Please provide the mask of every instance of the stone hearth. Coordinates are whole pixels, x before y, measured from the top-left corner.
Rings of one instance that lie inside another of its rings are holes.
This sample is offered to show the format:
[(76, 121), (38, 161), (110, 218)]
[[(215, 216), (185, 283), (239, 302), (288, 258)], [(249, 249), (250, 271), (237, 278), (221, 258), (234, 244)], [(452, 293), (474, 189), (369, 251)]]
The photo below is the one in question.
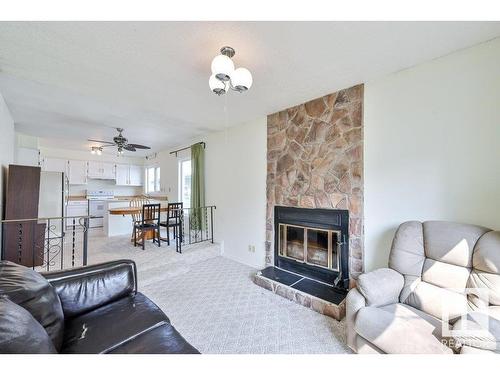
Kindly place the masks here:
[(280, 296), (288, 299), (317, 312), (331, 317), (337, 320), (342, 320), (345, 316), (345, 298), (347, 291), (335, 289), (325, 284), (309, 279), (273, 267), (269, 267), (259, 272), (254, 276), (254, 283)]
[(349, 210), (349, 269), (351, 278), (356, 278), (363, 270), (363, 130), (362, 123), (363, 101), (363, 85), (358, 85), (279, 112), (268, 116), (267, 163), (267, 207), (266, 230), (266, 263), (271, 266), (274, 262), (274, 209), (275, 205), (305, 208), (333, 208)]

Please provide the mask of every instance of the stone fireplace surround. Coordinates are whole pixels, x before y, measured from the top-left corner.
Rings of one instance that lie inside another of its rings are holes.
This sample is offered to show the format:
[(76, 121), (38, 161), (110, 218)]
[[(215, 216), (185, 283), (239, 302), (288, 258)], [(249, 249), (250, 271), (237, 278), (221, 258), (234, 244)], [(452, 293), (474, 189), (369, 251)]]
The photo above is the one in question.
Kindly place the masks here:
[(363, 270), (363, 128), (362, 124), (363, 102), (363, 85), (357, 85), (267, 116), (267, 188), (266, 241), (266, 264), (274, 266), (275, 248), (275, 231), (274, 214), (275, 206), (285, 206), (289, 207), (343, 209), (349, 211), (349, 270), (350, 278), (356, 278)]

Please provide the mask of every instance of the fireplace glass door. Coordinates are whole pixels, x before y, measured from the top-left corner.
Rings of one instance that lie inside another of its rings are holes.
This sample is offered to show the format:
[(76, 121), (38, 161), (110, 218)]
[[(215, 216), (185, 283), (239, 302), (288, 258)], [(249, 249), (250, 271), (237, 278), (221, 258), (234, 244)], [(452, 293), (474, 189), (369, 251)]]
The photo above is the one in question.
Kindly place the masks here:
[(320, 229), (279, 223), (279, 239), (278, 252), (279, 256), (293, 259), (300, 262), (329, 269), (338, 271), (339, 267), (339, 232), (334, 230)]
[(329, 255), (330, 245), (329, 232), (325, 230), (311, 229), (307, 229), (307, 263), (318, 265), (324, 267), (329, 267), (330, 261), (330, 253)]

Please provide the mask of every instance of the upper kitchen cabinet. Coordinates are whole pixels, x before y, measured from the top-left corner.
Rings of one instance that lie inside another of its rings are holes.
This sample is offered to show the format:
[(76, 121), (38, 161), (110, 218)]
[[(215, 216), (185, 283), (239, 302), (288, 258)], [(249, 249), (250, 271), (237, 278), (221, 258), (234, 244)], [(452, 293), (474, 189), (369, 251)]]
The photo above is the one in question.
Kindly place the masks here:
[(130, 185), (135, 186), (142, 186), (143, 184), (143, 175), (144, 175), (143, 171), (143, 167), (134, 165), (130, 165), (130, 175), (129, 179)]
[(52, 172), (58, 172), (67, 173), (67, 160), (65, 159), (54, 158), (48, 157), (44, 157), (42, 160), (42, 164), (41, 166), (43, 171)]
[(115, 172), (115, 165), (111, 163), (102, 162), (96, 161), (88, 161), (88, 177), (95, 179), (116, 179)]
[(142, 186), (143, 174), (143, 169), (141, 166), (121, 164), (116, 164), (116, 185), (127, 186)]
[(67, 167), (69, 184), (74, 185), (82, 185), (87, 184), (87, 161), (73, 160), (68, 160), (68, 169)]
[(129, 185), (129, 166), (124, 164), (116, 164), (115, 168), (116, 174), (116, 185), (119, 185), (124, 186)]

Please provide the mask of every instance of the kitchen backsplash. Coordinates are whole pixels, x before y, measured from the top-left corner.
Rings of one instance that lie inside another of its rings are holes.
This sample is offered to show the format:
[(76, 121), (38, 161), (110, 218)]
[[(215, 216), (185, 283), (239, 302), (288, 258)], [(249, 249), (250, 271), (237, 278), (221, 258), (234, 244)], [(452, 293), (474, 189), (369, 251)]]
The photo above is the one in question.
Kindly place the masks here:
[(70, 192), (69, 192), (71, 196), (78, 196), (85, 195), (87, 190), (110, 190), (114, 191), (114, 196), (128, 196), (139, 195), (143, 194), (143, 187), (119, 186), (115, 185), (114, 180), (107, 180), (89, 179), (88, 184), (84, 185), (71, 185), (70, 188)]

